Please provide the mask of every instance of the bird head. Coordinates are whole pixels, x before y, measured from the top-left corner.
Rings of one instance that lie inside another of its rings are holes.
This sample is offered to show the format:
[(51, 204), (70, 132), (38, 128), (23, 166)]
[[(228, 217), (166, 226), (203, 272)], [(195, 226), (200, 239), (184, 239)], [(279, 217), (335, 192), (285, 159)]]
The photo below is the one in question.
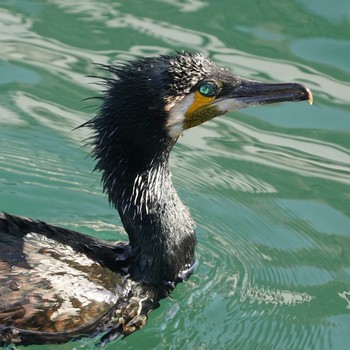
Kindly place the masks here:
[(93, 143), (95, 147), (93, 152), (97, 158), (101, 160), (97, 167), (103, 169), (119, 158), (125, 163), (135, 166), (135, 171), (150, 163), (154, 163), (154, 159), (164, 159), (164, 155), (168, 155), (172, 147), (184, 130), (191, 128), (230, 111), (250, 106), (268, 104), (287, 101), (298, 101), (307, 100), (312, 104), (312, 95), (309, 89), (299, 83), (266, 83), (245, 79), (216, 64), (204, 55), (182, 52), (172, 56), (151, 57), (129, 62), (121, 66), (105, 66), (113, 74), (114, 78), (106, 78), (107, 88), (103, 97), (103, 103), (96, 117), (86, 124), (94, 129), (95, 134)]
[(168, 113), (166, 124), (167, 130), (172, 137), (177, 137), (185, 130), (203, 123), (215, 117), (226, 114), (227, 112), (255, 105), (269, 104), (278, 102), (307, 100), (312, 104), (312, 95), (309, 89), (298, 83), (265, 83), (242, 78), (219, 66), (201, 54), (192, 54), (184, 52), (170, 59), (168, 71), (171, 81), (166, 102), (165, 109)]

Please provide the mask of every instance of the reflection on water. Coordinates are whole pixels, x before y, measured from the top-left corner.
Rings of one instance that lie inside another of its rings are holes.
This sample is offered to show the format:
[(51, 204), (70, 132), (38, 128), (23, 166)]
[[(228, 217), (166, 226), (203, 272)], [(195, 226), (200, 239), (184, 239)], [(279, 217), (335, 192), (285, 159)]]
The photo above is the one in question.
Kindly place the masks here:
[[(290, 172), (294, 172), (303, 176), (309, 176), (349, 184), (350, 178), (350, 153), (348, 149), (332, 143), (310, 138), (260, 130), (247, 124), (230, 119), (231, 120), (219, 120), (222, 127), (219, 131), (214, 129), (212, 130), (207, 127), (205, 131), (191, 131), (191, 137), (184, 137), (180, 142), (192, 148), (192, 152), (204, 152), (208, 154), (220, 156), (230, 159), (242, 160)], [(225, 147), (213, 150), (211, 143), (205, 140), (217, 138), (221, 135), (225, 140)], [(195, 145), (191, 145), (193, 133), (197, 133)], [(231, 175), (227, 178), (223, 175), (223, 182), (229, 181)], [(232, 139), (232, 145), (226, 141)], [(207, 172), (212, 172), (212, 169), (208, 169)], [(237, 139), (240, 139), (237, 147)], [(195, 151), (192, 147), (196, 147)]]
[[(342, 31), (344, 14), (322, 2), (315, 7), (302, 0), (289, 2), (297, 12), (280, 19), (278, 3), (234, 4), (228, 0), (219, 5), (233, 10), (220, 12), (217, 2), (195, 0), (173, 2), (166, 0), (153, 1), (146, 5), (140, 2), (46, 0), (42, 1), (5, 1), (0, 13), (0, 37), (2, 54), (0, 60), (0, 210), (32, 216), (104, 238), (124, 238), (120, 223), (101, 192), (98, 174), (91, 174), (93, 162), (84, 158), (88, 150), (78, 148), (90, 131), (84, 129), (72, 130), (90, 118), (96, 107), (80, 100), (99, 94), (98, 79), (86, 77), (100, 74), (92, 62), (107, 64), (157, 54), (168, 54), (180, 48), (203, 52), (236, 73), (252, 79), (303, 82), (313, 90), (316, 106), (312, 108), (305, 103), (243, 110), (189, 131), (181, 138), (172, 155), (171, 161), (176, 187), (198, 223), (197, 269), (189, 281), (178, 286), (170, 299), (163, 300), (159, 309), (152, 313), (147, 328), (123, 341), (123, 348), (192, 349), (346, 349), (349, 343), (350, 277), (350, 202), (348, 186), (350, 181), (349, 107), (350, 85), (346, 57), (347, 32)], [(314, 23), (314, 33), (298, 35), (300, 24), (294, 23), (296, 31), (284, 32), (284, 25), (300, 17)], [(272, 14), (271, 27), (251, 9), (256, 5)], [(87, 339), (61, 347), (66, 349), (93, 348), (93, 341)], [(332, 28), (340, 37), (328, 35)], [(234, 45), (231, 38), (244, 38)], [(118, 345), (111, 343), (106, 349), (113, 349)]]
[(258, 288), (257, 285), (252, 286), (249, 284), (243, 292), (242, 290), (240, 301), (243, 302), (248, 301), (252, 303), (256, 301), (258, 303), (283, 305), (292, 306), (299, 304), (305, 303), (311, 301), (312, 297), (306, 293), (293, 292), (293, 291), (270, 289), (270, 287), (264, 288), (265, 287)]
[(14, 105), (18, 107), (18, 110), (21, 110), (23, 114), (27, 113), (41, 125), (53, 129), (57, 132), (64, 134), (67, 137), (75, 140), (80, 143), (83, 140), (89, 136), (89, 130), (83, 128), (74, 129), (78, 126), (83, 124), (87, 120), (87, 116), (79, 111), (69, 109), (49, 101), (41, 100), (34, 96), (27, 94), (19, 93), (14, 94), (12, 97)]

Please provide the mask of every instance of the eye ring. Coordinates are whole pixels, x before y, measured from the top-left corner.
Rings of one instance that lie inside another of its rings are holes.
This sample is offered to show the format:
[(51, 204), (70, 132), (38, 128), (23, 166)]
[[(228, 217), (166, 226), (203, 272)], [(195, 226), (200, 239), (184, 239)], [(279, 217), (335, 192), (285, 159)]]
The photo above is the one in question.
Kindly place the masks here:
[(200, 94), (206, 97), (211, 97), (216, 95), (218, 88), (218, 87), (214, 82), (208, 81), (204, 81), (206, 82), (203, 82), (199, 85), (197, 90), (198, 90)]

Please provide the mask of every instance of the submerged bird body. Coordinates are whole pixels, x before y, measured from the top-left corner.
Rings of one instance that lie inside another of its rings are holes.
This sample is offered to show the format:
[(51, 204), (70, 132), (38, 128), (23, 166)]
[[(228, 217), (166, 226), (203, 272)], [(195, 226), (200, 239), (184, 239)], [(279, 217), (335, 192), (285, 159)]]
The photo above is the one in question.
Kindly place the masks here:
[(96, 169), (102, 173), (103, 186), (111, 204), (117, 209), (129, 238), (129, 243), (110, 243), (40, 222), (5, 214), (0, 216), (0, 343), (32, 343), (61, 342), (98, 332), (106, 332), (107, 339), (122, 334), (128, 334), (144, 325), (148, 312), (157, 307), (159, 299), (167, 295), (175, 286), (192, 272), (196, 240), (193, 221), (188, 210), (181, 202), (172, 184), (169, 163), (170, 151), (184, 130), (232, 110), (252, 105), (286, 101), (312, 100), (311, 92), (300, 84), (266, 84), (242, 79), (217, 65), (201, 54), (180, 53), (176, 55), (142, 59), (119, 67), (104, 66), (115, 78), (105, 78), (106, 88), (102, 104), (96, 116), (84, 125), (92, 128), (91, 143), (93, 157), (97, 160)]

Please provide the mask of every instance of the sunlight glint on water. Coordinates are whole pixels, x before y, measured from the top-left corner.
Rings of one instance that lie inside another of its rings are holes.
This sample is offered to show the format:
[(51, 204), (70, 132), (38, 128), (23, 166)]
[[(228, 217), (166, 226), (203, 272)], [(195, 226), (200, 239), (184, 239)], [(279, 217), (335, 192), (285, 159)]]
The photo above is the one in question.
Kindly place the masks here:
[[(231, 1), (152, 1), (145, 3), (138, 1), (48, 1), (4, 0), (0, 6), (0, 39), (2, 53), (0, 59), (0, 210), (35, 218), (107, 239), (125, 239), (120, 220), (101, 192), (98, 173), (91, 174), (94, 162), (86, 156), (89, 149), (79, 148), (88, 134), (87, 130), (72, 130), (92, 116), (98, 103), (81, 102), (84, 98), (98, 95), (101, 87), (95, 84), (97, 80), (86, 76), (99, 74), (94, 63), (108, 64), (150, 55), (171, 53), (183, 49), (204, 52), (218, 63), (248, 78), (270, 81), (293, 81), (307, 84), (313, 91), (316, 106), (288, 104), (242, 110), (188, 131), (174, 149), (171, 160), (174, 181), (180, 195), (196, 219), (198, 236), (197, 269), (189, 281), (178, 286), (170, 298), (163, 300), (143, 330), (123, 340), (116, 340), (105, 348), (149, 349), (347, 349), (350, 341), (350, 195), (350, 116), (348, 102), (350, 94), (350, 74), (347, 68), (348, 18), (344, 0), (337, 0), (332, 3), (295, 0), (287, 3)], [(27, 349), (94, 349), (94, 339), (84, 339), (64, 345), (31, 346)]]

